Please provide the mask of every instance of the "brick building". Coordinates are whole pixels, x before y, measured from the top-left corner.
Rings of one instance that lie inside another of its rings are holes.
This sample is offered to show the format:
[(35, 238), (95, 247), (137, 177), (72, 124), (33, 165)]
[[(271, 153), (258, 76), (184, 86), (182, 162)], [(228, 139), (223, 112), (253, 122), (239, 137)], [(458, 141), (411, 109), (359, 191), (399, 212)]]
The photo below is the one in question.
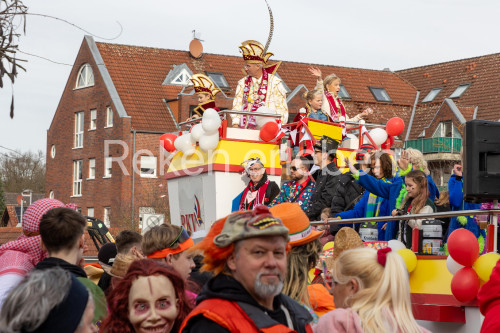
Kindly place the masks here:
[(500, 54), (492, 54), (478, 57), (453, 61), (398, 71), (397, 74), (415, 86), (419, 94), (417, 106), (409, 124), (405, 139), (405, 147), (413, 147), (422, 151), (428, 161), (432, 176), (437, 185), (446, 186), (454, 164), (460, 162), (460, 149), (462, 144), (463, 128), (466, 121), (477, 119), (500, 121), (500, 102), (497, 91), (500, 81)]
[[(203, 54), (196, 59), (187, 51), (141, 47), (94, 42), (93, 37), (85, 36), (47, 134), (47, 152), (46, 195), (67, 202), (74, 202), (79, 206), (83, 214), (99, 218), (115, 227), (140, 226), (140, 219), (149, 213), (164, 214), (168, 220), (167, 182), (162, 175), (166, 170), (164, 151), (159, 144), (159, 137), (162, 133), (179, 131), (178, 123), (189, 117), (197, 102), (189, 81), (191, 74), (203, 72), (210, 76), (222, 91), (215, 99), (220, 109), (231, 108), (237, 81), (244, 76), (241, 57), (212, 54)], [(324, 75), (335, 73), (343, 80), (341, 93), (348, 113), (352, 116), (369, 106), (376, 112), (368, 122), (384, 123), (392, 117), (398, 116), (408, 123), (415, 106), (417, 91), (414, 86), (393, 72), (319, 65)], [(315, 86), (315, 78), (310, 75), (307, 69), (311, 64), (283, 61), (278, 71), (288, 93), (287, 100), (291, 118), (305, 104), (301, 94)]]

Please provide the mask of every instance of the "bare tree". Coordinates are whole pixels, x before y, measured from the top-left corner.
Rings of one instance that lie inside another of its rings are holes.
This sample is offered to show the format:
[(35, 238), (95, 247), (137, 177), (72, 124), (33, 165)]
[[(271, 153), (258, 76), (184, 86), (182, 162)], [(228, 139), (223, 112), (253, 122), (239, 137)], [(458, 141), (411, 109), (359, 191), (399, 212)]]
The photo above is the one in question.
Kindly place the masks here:
[[(3, 79), (4, 75), (7, 75), (13, 85), (19, 68), (25, 70), (18, 62), (26, 60), (16, 59), (16, 53), (18, 50), (18, 40), (20, 36), (19, 30), (21, 26), (25, 33), (26, 23), (25, 16), (28, 9), (21, 0), (0, 0), (0, 88), (3, 88)], [(14, 94), (12, 98), (10, 110), (10, 117), (13, 118), (14, 106)]]
[(44, 154), (41, 150), (35, 153), (31, 152), (19, 153), (21, 152), (10, 152), (7, 154), (2, 154), (0, 158), (0, 176), (3, 183), (5, 193), (6, 192), (20, 192), (25, 189), (30, 189), (34, 192), (43, 194), (45, 186), (45, 159)]

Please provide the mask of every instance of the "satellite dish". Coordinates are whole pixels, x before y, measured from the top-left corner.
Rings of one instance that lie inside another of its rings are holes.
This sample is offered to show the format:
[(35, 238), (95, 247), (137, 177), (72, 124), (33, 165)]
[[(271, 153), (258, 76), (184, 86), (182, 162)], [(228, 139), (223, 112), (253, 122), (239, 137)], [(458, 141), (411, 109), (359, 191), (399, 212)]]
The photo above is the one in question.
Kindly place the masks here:
[(203, 52), (203, 47), (201, 42), (197, 39), (193, 39), (190, 43), (189, 45), (189, 49), (190, 55), (194, 58), (200, 58)]

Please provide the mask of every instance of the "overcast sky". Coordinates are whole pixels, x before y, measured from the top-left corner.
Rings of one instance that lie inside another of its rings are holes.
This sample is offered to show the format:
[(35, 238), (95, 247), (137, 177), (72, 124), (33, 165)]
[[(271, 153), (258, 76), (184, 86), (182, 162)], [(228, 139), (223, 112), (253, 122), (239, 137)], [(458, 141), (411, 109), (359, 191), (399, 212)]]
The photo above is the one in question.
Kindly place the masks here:
[[(270, 47), (275, 59), (381, 70), (385, 68), (396, 70), (500, 52), (498, 40), (500, 4), (498, 0), (355, 0), (346, 1), (329, 0), (268, 0), (273, 11), (275, 22), (274, 37)], [(131, 1), (127, 0), (24, 0), (30, 12), (55, 16), (69, 21), (95, 35), (95, 41), (183, 50), (187, 50), (194, 29), (201, 34), (205, 52), (232, 55), (238, 55), (238, 45), (244, 40), (255, 39), (265, 43), (269, 29), (269, 18), (264, 0), (241, 1), (237, 0), (190, 1), (152, 0)], [(0, 146), (22, 151), (46, 149), (46, 135), (71, 69), (73, 63), (86, 33), (60, 21), (36, 16), (27, 16), (27, 32), (19, 40), (20, 50), (41, 56), (63, 64), (58, 64), (23, 54), (17, 56), (26, 60), (27, 72), (20, 72), (14, 86), (15, 100), (15, 118), (9, 119), (11, 86), (4, 77), (4, 88), (0, 90)], [(124, 29), (117, 39), (107, 41), (98, 37), (113, 38), (120, 33), (118, 21)], [(0, 153), (7, 153), (5, 149), (0, 147)]]

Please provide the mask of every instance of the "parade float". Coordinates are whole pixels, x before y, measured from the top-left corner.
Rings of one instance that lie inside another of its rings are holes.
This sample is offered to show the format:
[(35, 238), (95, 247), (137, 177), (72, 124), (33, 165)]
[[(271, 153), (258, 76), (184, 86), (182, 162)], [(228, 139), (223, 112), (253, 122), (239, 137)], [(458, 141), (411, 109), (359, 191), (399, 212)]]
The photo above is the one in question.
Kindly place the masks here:
[[(344, 161), (345, 156), (353, 159), (358, 148), (365, 142), (371, 143), (378, 149), (386, 149), (389, 153), (395, 137), (405, 127), (399, 119), (393, 118), (385, 126), (361, 123), (357, 124), (334, 123), (305, 118), (297, 122), (281, 126), (276, 120), (277, 115), (262, 109), (257, 130), (228, 127), (224, 115), (240, 111), (227, 110), (218, 112), (206, 112), (202, 119), (183, 123), (192, 127), (187, 131), (162, 135), (162, 145), (172, 154), (166, 177), (168, 183), (171, 223), (182, 226), (191, 231), (208, 230), (213, 222), (232, 212), (232, 204), (248, 183), (241, 163), (251, 158), (259, 157), (266, 169), (269, 178), (280, 184), (292, 153), (292, 146), (301, 145), (300, 154), (305, 154), (324, 134), (342, 143), (336, 151), (336, 166), (343, 172), (347, 171)], [(441, 217), (486, 214), (490, 216), (490, 221), (485, 253), (479, 256), (477, 239), (471, 234), (458, 232), (448, 242), (450, 256), (438, 252), (439, 246), (429, 242), (430, 237), (422, 232), (414, 237), (415, 242), (411, 250), (396, 243), (392, 245), (402, 256), (408, 268), (413, 312), (415, 317), (424, 326), (435, 332), (479, 332), (483, 318), (480, 313), (475, 299), (480, 286), (487, 281), (499, 256), (496, 252), (496, 233), (493, 227), (496, 223), (498, 210), (472, 211), (450, 212), (421, 215), (422, 218), (437, 219)], [(369, 219), (374, 222), (406, 218), (402, 217), (381, 217)], [(340, 223), (366, 222), (366, 219), (348, 219)], [(392, 246), (386, 242), (378, 242), (369, 246), (379, 247)]]
[[(344, 136), (347, 140), (336, 151), (336, 166), (343, 172), (347, 171), (344, 160), (345, 156), (354, 159), (359, 145), (363, 144), (363, 140), (372, 142), (375, 147), (382, 146), (388, 148), (393, 141), (379, 125), (363, 124), (348, 128), (344, 122), (334, 123), (305, 118), (297, 122), (284, 125), (278, 124), (274, 119), (278, 115), (262, 110), (258, 117), (258, 130), (228, 127), (226, 120), (220, 120), (220, 116), (233, 111), (210, 112), (207, 110), (200, 121), (185, 122), (193, 125), (189, 131), (161, 136), (165, 150), (173, 152), (166, 174), (168, 184), (171, 224), (182, 225), (189, 231), (208, 230), (214, 221), (227, 215), (232, 211), (233, 202), (247, 185), (249, 179), (244, 174), (243, 161), (258, 157), (264, 165), (269, 179), (281, 185), (282, 175), (291, 158), (292, 146), (301, 146), (300, 154), (311, 154), (313, 146), (324, 134), (340, 142)], [(352, 133), (362, 133), (360, 139)], [(366, 127), (375, 127), (370, 132)]]

